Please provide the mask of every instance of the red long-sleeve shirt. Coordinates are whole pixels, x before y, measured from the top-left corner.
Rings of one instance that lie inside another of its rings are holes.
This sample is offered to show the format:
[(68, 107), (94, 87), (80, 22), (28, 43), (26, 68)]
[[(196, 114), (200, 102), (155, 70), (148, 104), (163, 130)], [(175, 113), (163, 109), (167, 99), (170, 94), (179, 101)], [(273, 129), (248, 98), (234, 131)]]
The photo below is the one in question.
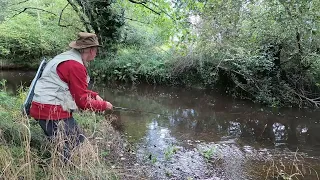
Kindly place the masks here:
[[(89, 109), (93, 111), (103, 111), (107, 109), (107, 105), (106, 101), (100, 101), (95, 99), (98, 93), (88, 90), (87, 75), (87, 70), (83, 65), (76, 61), (72, 60), (68, 60), (63, 62), (58, 65), (57, 69), (57, 73), (61, 80), (68, 84), (69, 90), (75, 101), (79, 109), (85, 110)], [(55, 120), (63, 119), (68, 118), (72, 116), (72, 114), (66, 111), (64, 111), (60, 105), (43, 104), (36, 102), (32, 102), (30, 110), (30, 116), (36, 119)]]

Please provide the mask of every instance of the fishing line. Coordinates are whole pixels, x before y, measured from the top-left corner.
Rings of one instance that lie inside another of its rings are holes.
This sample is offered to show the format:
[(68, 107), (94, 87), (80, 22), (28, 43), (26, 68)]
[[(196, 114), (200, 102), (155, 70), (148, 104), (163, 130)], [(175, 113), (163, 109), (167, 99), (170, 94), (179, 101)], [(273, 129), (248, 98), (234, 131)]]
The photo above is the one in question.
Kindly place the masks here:
[(167, 117), (171, 115), (159, 113), (155, 112), (145, 111), (134, 109), (127, 108), (121, 107), (113, 106), (113, 111), (128, 111), (142, 113), (153, 114), (158, 115), (167, 116)]

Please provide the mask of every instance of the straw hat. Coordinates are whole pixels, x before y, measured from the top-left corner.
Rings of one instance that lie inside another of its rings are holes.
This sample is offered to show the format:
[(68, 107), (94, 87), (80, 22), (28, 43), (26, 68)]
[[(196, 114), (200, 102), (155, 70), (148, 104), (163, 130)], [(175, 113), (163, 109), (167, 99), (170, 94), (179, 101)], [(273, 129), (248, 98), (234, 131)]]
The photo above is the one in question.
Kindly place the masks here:
[(96, 35), (97, 34), (92, 33), (80, 32), (78, 35), (78, 39), (75, 41), (70, 42), (69, 47), (76, 49), (82, 49), (92, 47), (97, 47), (97, 46), (101, 47), (101, 45), (99, 45), (98, 39)]

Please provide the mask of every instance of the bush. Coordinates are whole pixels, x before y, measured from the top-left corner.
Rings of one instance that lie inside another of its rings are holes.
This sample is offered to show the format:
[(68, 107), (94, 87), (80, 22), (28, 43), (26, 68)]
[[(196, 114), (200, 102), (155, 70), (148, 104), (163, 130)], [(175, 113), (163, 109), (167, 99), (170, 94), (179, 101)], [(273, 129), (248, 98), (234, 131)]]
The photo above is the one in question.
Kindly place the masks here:
[(101, 82), (114, 81), (121, 81), (131, 83), (145, 82), (152, 83), (163, 83), (167, 82), (169, 77), (169, 73), (167, 66), (168, 59), (166, 59), (167, 55), (154, 49), (150, 48), (145, 50), (134, 47), (124, 47), (118, 51), (116, 55), (110, 56), (105, 59), (96, 59), (91, 66), (90, 72), (97, 80)]

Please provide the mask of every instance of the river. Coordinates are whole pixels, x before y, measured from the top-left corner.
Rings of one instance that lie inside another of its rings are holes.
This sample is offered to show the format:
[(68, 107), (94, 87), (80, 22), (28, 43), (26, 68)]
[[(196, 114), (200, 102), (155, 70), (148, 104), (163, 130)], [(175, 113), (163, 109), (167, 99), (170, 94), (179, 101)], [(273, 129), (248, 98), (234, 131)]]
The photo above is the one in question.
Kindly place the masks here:
[[(136, 147), (137, 157), (140, 161), (149, 162), (152, 172), (152, 179), (230, 179), (234, 180), (251, 179), (290, 179), (318, 179), (320, 151), (320, 110), (289, 108), (269, 108), (246, 101), (238, 100), (221, 94), (216, 91), (176, 87), (156, 86), (141, 84), (136, 86), (131, 85), (93, 86), (94, 90), (98, 91), (103, 98), (109, 101), (115, 106), (123, 107), (139, 111), (121, 111), (122, 131), (132, 145)], [(0, 71), (0, 79), (6, 79), (8, 91), (15, 92), (21, 84), (28, 86), (36, 72), (12, 71)]]

